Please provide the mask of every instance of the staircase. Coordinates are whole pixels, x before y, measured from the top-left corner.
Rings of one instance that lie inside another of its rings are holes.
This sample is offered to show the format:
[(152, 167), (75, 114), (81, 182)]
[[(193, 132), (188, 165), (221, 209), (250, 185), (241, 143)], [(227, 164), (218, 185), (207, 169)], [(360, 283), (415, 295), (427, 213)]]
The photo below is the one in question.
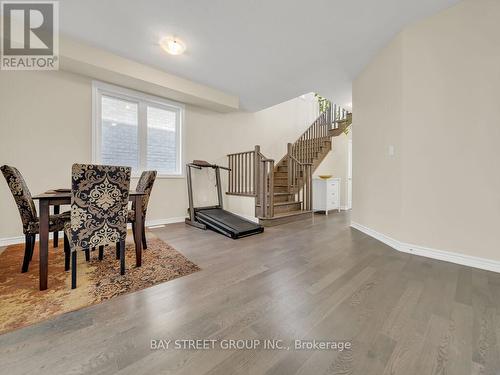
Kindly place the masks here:
[(265, 157), (258, 146), (252, 151), (230, 154), (228, 156), (230, 170), (229, 174), (228, 195), (245, 196), (255, 196), (255, 213), (262, 225), (267, 226), (272, 226), (312, 217), (312, 175), (316, 169), (332, 148), (331, 138), (343, 133), (352, 122), (352, 114), (340, 109), (335, 105), (329, 104), (308, 129), (293, 143), (288, 143), (286, 155), (277, 163), (273, 160)]

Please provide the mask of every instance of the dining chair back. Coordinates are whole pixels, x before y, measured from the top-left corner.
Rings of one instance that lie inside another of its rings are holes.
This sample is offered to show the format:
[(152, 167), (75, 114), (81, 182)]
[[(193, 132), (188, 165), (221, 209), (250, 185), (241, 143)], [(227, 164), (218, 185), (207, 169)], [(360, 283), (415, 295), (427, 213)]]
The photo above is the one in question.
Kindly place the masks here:
[(84, 164), (73, 164), (72, 171), (71, 221), (66, 228), (66, 233), (68, 240), (67, 246), (71, 252), (71, 281), (72, 289), (76, 288), (77, 250), (87, 250), (99, 247), (101, 253), (103, 246), (118, 244), (120, 256), (120, 273), (125, 275), (125, 242), (127, 231), (127, 220), (131, 167)]
[[(20, 272), (24, 273), (28, 271), (30, 262), (33, 256), (36, 236), (39, 230), (39, 223), (36, 208), (30, 192), (26, 183), (23, 177), (17, 168), (3, 164), (0, 168), (5, 179), (12, 194), (19, 212), (25, 237), (25, 247), (24, 256)], [(64, 218), (60, 215), (52, 218), (58, 222), (52, 222), (52, 229), (59, 230), (64, 224)]]
[[(142, 226), (141, 230), (142, 236), (142, 245), (144, 249), (147, 249), (147, 243), (145, 229), (145, 219), (147, 211), (149, 201), (152, 189), (157, 175), (157, 171), (153, 170), (142, 172), (141, 176), (137, 184), (136, 191), (144, 194), (142, 198)], [(135, 214), (136, 208), (134, 202), (132, 205), (132, 211), (129, 211), (128, 216), (128, 221), (132, 223), (134, 237), (134, 241), (139, 240), (135, 238)]]
[[(0, 168), (6, 180), (14, 199), (21, 217), (22, 226), (25, 237), (25, 252), (21, 270), (23, 273), (28, 271), (30, 261), (32, 260), (36, 240), (36, 236), (40, 230), (39, 220), (34, 202), (25, 180), (17, 168), (3, 164)], [(65, 224), (69, 219), (69, 211), (59, 214), (58, 207), (54, 214), (49, 216), (49, 230), (53, 233), (54, 247), (58, 247), (58, 232), (63, 229)]]
[(38, 218), (36, 208), (30, 192), (26, 183), (23, 177), (17, 168), (3, 164), (0, 169), (7, 182), (10, 190), (13, 196), (19, 212), (20, 213), (24, 234), (28, 234), (32, 232), (30, 230), (34, 223), (38, 223)]
[(72, 172), (71, 230), (69, 238), (71, 246), (71, 251), (83, 250), (100, 246), (110, 245), (125, 240), (126, 234), (128, 199), (130, 183), (131, 168), (127, 167), (85, 164), (73, 164)]
[[(136, 191), (138, 192), (145, 193), (142, 198), (142, 205), (143, 217), (145, 217), (147, 210), (150, 197), (153, 186), (157, 175), (157, 171), (153, 170), (149, 171), (144, 171), (141, 175), (137, 184)], [(135, 210), (135, 204), (132, 204), (132, 209)]]

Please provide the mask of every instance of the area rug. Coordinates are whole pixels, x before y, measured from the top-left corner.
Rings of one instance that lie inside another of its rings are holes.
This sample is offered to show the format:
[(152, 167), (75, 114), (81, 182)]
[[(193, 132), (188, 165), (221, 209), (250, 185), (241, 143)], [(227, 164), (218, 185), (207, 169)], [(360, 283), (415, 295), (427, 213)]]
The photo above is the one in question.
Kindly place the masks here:
[(143, 251), (141, 267), (135, 267), (135, 248), (133, 242), (126, 242), (126, 273), (122, 276), (119, 271), (119, 260), (115, 260), (115, 247), (105, 247), (104, 260), (98, 261), (98, 251), (91, 252), (91, 262), (86, 262), (83, 252), (78, 255), (78, 270), (77, 289), (71, 289), (71, 272), (64, 272), (64, 253), (61, 239), (58, 248), (49, 247), (49, 271), (48, 288), (45, 292), (38, 289), (38, 244), (36, 244), (32, 262), (27, 273), (20, 273), (24, 252), (24, 244), (10, 246), (0, 254), (0, 334), (46, 320), (61, 314), (99, 303), (117, 296), (136, 291), (180, 277), (188, 275), (201, 269), (197, 265), (190, 261), (175, 249), (148, 232), (148, 249)]

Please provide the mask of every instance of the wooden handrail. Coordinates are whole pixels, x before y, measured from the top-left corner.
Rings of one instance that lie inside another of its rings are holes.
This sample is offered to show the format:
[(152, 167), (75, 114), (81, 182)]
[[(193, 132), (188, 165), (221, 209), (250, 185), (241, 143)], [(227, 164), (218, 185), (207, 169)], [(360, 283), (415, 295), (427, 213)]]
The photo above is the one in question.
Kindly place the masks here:
[(227, 154), (228, 157), (232, 156), (245, 154), (255, 152), (253, 151), (247, 151), (243, 152), (233, 153)]
[(274, 162), (275, 161), (274, 159), (270, 159), (265, 157), (261, 154), (260, 153), (261, 159), (261, 161), (266, 162), (272, 162), (270, 161)]
[(312, 165), (312, 163), (302, 163), (298, 160), (292, 155), (289, 155), (289, 156), (292, 160), (297, 162), (298, 164), (303, 165)]

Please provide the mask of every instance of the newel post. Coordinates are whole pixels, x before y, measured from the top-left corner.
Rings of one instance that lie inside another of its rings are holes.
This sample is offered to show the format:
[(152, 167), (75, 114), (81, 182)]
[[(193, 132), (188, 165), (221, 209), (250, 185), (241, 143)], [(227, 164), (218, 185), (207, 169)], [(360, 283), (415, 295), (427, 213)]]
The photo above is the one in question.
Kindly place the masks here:
[[(260, 173), (261, 162), (260, 145), (256, 145), (254, 151), (254, 176), (253, 174), (254, 180), (254, 192), (256, 196), (255, 199), (256, 208), (261, 203), (262, 199), (261, 195), (262, 193), (260, 181), (261, 176)], [(260, 207), (260, 212), (257, 212), (257, 216), (261, 216), (263, 211), (262, 212), (262, 207)]]
[(260, 157), (260, 146), (256, 144), (254, 151), (254, 167), (253, 165), (254, 170), (253, 179), (254, 192), (258, 197), (258, 181), (259, 177)]
[(268, 217), (271, 218), (274, 216), (274, 160), (272, 160), (271, 159), (269, 169), (270, 167), (269, 176), (269, 208)]
[(267, 218), (267, 208), (268, 196), (267, 191), (268, 193), (267, 171), (267, 163), (266, 161), (261, 159), (261, 164), (259, 174), (260, 172), (260, 179), (259, 183), (260, 189), (260, 202), (261, 216)]

